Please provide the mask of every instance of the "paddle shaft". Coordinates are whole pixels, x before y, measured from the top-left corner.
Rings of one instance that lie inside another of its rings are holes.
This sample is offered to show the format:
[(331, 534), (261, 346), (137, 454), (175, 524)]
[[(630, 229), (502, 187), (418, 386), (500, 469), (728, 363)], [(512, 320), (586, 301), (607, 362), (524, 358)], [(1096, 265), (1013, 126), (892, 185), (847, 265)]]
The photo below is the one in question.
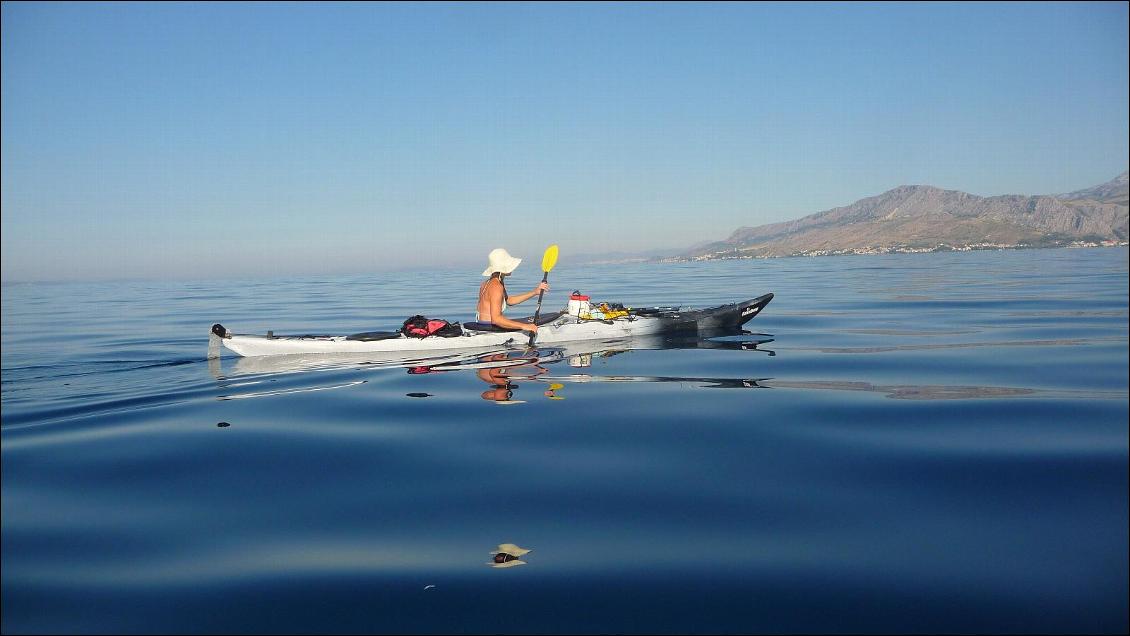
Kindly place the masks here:
[[(544, 289), (539, 291), (538, 302), (537, 308), (534, 315), (533, 324), (536, 325), (540, 315), (540, 310), (544, 294)], [(531, 332), (528, 345), (532, 346), (536, 337), (536, 331)], [(543, 272), (543, 283), (547, 282), (548, 275), (548, 271)]]

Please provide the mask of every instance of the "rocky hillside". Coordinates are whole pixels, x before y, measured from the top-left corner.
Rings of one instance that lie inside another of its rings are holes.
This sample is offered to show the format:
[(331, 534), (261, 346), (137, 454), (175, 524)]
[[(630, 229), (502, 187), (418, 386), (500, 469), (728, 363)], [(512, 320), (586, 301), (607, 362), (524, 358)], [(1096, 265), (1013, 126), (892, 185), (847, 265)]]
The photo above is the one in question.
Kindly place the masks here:
[(1104, 184), (1090, 188), (1056, 196), (1058, 198), (1065, 201), (1088, 200), (1127, 206), (1130, 199), (1128, 195), (1128, 172), (1124, 172), (1114, 179)]
[(853, 252), (914, 251), (1002, 246), (1048, 246), (1075, 242), (1126, 241), (1128, 232), (1127, 177), (1125, 172), (1108, 183), (1064, 195), (1012, 195), (985, 197), (928, 186), (901, 186), (877, 196), (788, 222), (736, 229), (727, 239), (690, 250), (682, 256), (692, 258), (760, 257)]

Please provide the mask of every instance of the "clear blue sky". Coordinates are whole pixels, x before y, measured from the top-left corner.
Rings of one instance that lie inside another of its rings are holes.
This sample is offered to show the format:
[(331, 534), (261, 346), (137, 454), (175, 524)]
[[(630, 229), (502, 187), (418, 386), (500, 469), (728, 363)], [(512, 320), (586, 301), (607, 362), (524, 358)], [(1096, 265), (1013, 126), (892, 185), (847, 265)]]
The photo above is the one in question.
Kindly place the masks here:
[(481, 267), (490, 248), (503, 246), (535, 263), (551, 241), (568, 254), (680, 246), (724, 237), (737, 227), (792, 219), (908, 184), (929, 184), (983, 195), (1064, 192), (1102, 183), (1128, 168), (1128, 12), (1126, 3), (886, 4), (364, 4), (84, 3), (3, 3), (2, 31), (2, 259), (4, 280), (312, 274), (458, 265)]

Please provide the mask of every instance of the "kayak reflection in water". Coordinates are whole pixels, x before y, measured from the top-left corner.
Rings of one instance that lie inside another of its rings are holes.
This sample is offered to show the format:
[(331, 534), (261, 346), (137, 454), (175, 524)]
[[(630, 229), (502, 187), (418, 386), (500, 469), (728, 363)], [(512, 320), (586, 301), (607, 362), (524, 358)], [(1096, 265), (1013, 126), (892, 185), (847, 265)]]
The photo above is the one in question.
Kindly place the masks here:
[(519, 304), (549, 289), (548, 283), (542, 281), (530, 292), (509, 296), (505, 287), (504, 278), (513, 272), (520, 263), (521, 259), (513, 257), (504, 249), (498, 248), (490, 252), (488, 259), (488, 267), (484, 270), (483, 275), (489, 277), (480, 287), (475, 321), (492, 324), (495, 326), (510, 329), (519, 329), (536, 333), (538, 329), (537, 325), (511, 320), (505, 317), (503, 313), (506, 307)]
[[(481, 393), (482, 399), (501, 404), (516, 404), (525, 402), (521, 400), (513, 400), (514, 392), (519, 386), (513, 380), (531, 380), (548, 371), (537, 363), (532, 363), (513, 366), (509, 365), (489, 366), (477, 370), (477, 376), (492, 387)], [(480, 362), (488, 363), (493, 362), (503, 363), (512, 359), (504, 353), (499, 353), (480, 357)]]

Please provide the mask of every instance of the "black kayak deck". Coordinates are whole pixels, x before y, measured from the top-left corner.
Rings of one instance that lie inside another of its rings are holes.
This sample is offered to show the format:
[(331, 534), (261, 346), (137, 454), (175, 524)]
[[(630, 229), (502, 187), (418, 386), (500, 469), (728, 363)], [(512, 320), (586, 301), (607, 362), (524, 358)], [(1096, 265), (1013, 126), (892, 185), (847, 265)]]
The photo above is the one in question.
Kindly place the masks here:
[(397, 338), (401, 336), (401, 332), (397, 331), (390, 332), (384, 331), (373, 331), (371, 332), (364, 332), (350, 335), (346, 337), (346, 340), (357, 341), (376, 341)]

